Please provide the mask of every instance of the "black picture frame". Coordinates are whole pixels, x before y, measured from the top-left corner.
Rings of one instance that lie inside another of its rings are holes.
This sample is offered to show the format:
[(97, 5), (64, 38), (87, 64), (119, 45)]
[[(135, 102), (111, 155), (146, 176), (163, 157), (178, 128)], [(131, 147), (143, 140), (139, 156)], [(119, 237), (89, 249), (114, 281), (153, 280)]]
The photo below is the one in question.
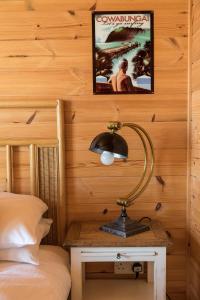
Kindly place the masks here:
[[(110, 94), (150, 94), (154, 93), (154, 15), (153, 11), (94, 11), (92, 14), (92, 42), (93, 64), (93, 94), (97, 95)], [(125, 70), (128, 72), (124, 74)]]

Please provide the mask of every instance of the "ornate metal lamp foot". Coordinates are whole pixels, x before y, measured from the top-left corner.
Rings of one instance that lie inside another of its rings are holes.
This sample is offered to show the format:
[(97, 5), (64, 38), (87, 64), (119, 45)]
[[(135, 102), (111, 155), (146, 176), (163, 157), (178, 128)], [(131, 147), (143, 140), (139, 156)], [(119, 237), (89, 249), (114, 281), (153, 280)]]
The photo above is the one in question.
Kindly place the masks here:
[(122, 208), (120, 217), (116, 220), (113, 222), (111, 222), (100, 227), (100, 230), (119, 236), (126, 238), (127, 237), (140, 233), (150, 230), (150, 227), (147, 225), (136, 222), (138, 221), (132, 220), (128, 217), (128, 216), (125, 208)]

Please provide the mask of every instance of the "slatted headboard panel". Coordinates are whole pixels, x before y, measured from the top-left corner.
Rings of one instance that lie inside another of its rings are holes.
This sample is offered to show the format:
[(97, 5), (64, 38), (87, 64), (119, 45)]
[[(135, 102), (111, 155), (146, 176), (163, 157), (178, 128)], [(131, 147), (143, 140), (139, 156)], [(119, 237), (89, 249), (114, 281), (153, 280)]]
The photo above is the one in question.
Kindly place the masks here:
[(58, 176), (59, 172), (58, 165), (58, 151), (57, 147), (38, 147), (38, 179), (39, 177), (38, 184), (37, 195), (47, 203), (49, 209), (46, 215), (54, 220), (50, 234), (46, 237), (46, 243), (57, 244), (57, 237), (58, 227), (57, 229), (58, 221), (57, 208), (58, 186)]
[[(29, 152), (29, 176), (27, 176), (30, 181), (30, 194), (38, 196), (48, 205), (49, 209), (46, 216), (51, 217), (54, 222), (50, 233), (47, 238), (46, 242), (50, 244), (62, 244), (64, 238), (66, 222), (66, 217), (65, 210), (66, 204), (65, 195), (66, 197), (65, 188), (65, 147), (64, 140), (65, 142), (64, 127), (64, 101), (58, 100), (57, 102), (49, 104), (37, 102), (34, 106), (35, 111), (39, 110), (38, 105), (44, 110), (44, 108), (55, 107), (56, 113), (56, 137), (52, 139), (47, 137), (43, 138), (38, 134), (39, 137), (33, 138), (18, 138), (13, 130), (13, 137), (9, 137), (9, 139), (0, 139), (0, 147), (5, 149), (0, 153), (4, 153), (6, 164), (5, 163), (6, 173), (6, 188), (2, 189), (10, 192), (14, 192), (13, 188), (14, 186), (14, 171), (15, 167), (13, 161), (13, 154), (16, 146), (28, 146)], [(15, 109), (28, 108), (27, 104), (21, 103), (15, 104)], [(4, 104), (0, 104), (0, 108), (4, 109)], [(33, 102), (32, 104), (31, 103), (33, 109)]]

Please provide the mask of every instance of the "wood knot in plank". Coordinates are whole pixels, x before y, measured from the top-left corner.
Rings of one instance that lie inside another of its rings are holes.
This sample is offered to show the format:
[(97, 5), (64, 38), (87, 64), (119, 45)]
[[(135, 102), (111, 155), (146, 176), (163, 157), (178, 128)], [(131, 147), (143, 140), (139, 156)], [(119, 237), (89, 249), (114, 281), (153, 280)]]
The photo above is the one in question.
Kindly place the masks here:
[(169, 39), (172, 45), (177, 48), (180, 49), (180, 47), (176, 39), (171, 37)]
[(95, 11), (96, 9), (97, 3), (95, 2), (90, 8), (89, 10), (91, 11)]
[(75, 118), (76, 113), (74, 111), (72, 114), (72, 120), (76, 119)]
[(155, 122), (156, 115), (154, 114), (153, 113), (152, 120), (150, 121)]
[(35, 117), (37, 113), (37, 111), (35, 111), (28, 119), (26, 122), (26, 124), (31, 124), (35, 118)]
[(161, 176), (156, 176), (156, 178), (159, 184), (162, 185), (163, 189), (166, 183), (165, 182)]
[(168, 237), (171, 238), (172, 238), (172, 237), (171, 233), (167, 230), (165, 231)]
[(34, 11), (35, 10), (32, 4), (32, 1), (30, 0), (26, 0), (26, 4), (27, 10), (32, 11)]
[(159, 211), (162, 207), (162, 203), (160, 202), (158, 202), (155, 208), (155, 211)]
[(75, 11), (73, 10), (68, 10), (68, 13), (73, 16), (75, 15)]

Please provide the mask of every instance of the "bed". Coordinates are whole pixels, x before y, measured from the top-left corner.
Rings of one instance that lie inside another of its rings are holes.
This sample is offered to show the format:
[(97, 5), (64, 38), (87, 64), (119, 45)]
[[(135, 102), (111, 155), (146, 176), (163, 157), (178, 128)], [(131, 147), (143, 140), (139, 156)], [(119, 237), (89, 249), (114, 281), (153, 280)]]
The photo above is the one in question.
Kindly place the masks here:
[[(65, 200), (65, 158), (64, 135), (64, 103), (58, 100), (56, 104), (51, 104), (51, 108), (55, 106), (56, 116), (56, 132), (57, 136), (53, 139), (44, 138), (22, 139), (18, 136), (5, 140), (1, 138), (0, 147), (5, 147), (6, 156), (6, 192), (13, 193), (13, 171), (14, 167), (13, 158), (13, 150), (15, 146), (28, 146), (30, 159), (30, 174), (29, 178), (30, 182), (30, 194), (38, 197), (44, 201), (49, 208), (45, 217), (53, 219), (53, 225), (48, 235), (43, 242), (46, 245), (40, 245), (39, 250), (39, 265), (0, 260), (0, 300), (21, 300), (25, 299), (34, 300), (67, 300), (71, 286), (71, 282), (69, 270), (69, 260), (68, 253), (61, 247), (63, 242), (66, 228)], [(35, 105), (34, 110), (39, 109)]]
[(21, 300), (25, 299), (32, 300), (46, 300), (44, 299), (53, 300), (66, 300), (69, 294), (71, 283), (71, 281), (67, 261), (68, 261), (67, 252), (60, 247), (47, 245), (43, 246), (40, 246), (40, 265), (36, 266), (29, 264), (18, 263), (2, 261), (0, 263), (0, 300)]

